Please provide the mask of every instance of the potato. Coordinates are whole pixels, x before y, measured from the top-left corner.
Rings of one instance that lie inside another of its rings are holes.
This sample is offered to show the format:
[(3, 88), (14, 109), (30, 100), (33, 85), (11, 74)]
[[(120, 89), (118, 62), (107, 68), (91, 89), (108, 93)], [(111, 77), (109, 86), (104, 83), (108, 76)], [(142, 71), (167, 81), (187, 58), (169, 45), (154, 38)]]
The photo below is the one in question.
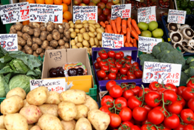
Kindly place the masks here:
[(82, 43), (77, 43), (76, 45), (77, 47), (82, 48), (83, 47)]
[(102, 41), (99, 41), (99, 44), (101, 48), (102, 46)]
[(85, 47), (89, 47), (89, 44), (87, 40), (83, 40), (83, 44)]
[(30, 22), (29, 25), (30, 27), (35, 28), (40, 28), (40, 24), (36, 22)]
[(4, 120), (4, 116), (2, 116), (4, 115), (0, 116), (0, 129), (3, 129), (1, 128), (5, 129)]
[(23, 26), (20, 22), (16, 22), (16, 25), (14, 25), (15, 30), (17, 31), (21, 31)]
[(100, 26), (97, 22), (95, 25), (96, 28), (100, 28)]
[(64, 31), (64, 35), (69, 41), (70, 37), (70, 33), (72, 32), (68, 31)]
[(73, 45), (72, 48), (74, 49), (79, 48), (75, 45)]
[(64, 40), (62, 39), (61, 38), (58, 42), (58, 43), (60, 46), (64, 46), (65, 44)]
[(89, 36), (88, 33), (83, 33), (83, 37), (85, 40), (89, 40)]
[(31, 105), (26, 101), (26, 100), (25, 98), (24, 102), (24, 106), (23, 107)]
[(99, 44), (99, 42), (97, 38), (94, 38), (95, 45), (98, 46)]
[(50, 25), (47, 25), (47, 31), (51, 32), (52, 30), (53, 32), (54, 26), (52, 24), (48, 24)]
[(20, 31), (17, 31), (17, 35), (18, 37), (22, 37), (23, 35), (24, 34)]
[(44, 55), (43, 51), (40, 55), (40, 56), (42, 59)]
[(81, 24), (75, 24), (75, 28), (78, 29), (80, 29), (84, 26)]
[(76, 26), (72, 23), (68, 24), (70, 25), (70, 28), (74, 28)]
[(89, 28), (90, 27), (94, 28), (95, 31), (96, 27), (94, 24), (89, 24)]
[(31, 38), (28, 38), (27, 40), (27, 44), (28, 46), (32, 46), (33, 43)]
[(1, 113), (4, 114), (10, 114), (18, 112), (23, 106), (24, 104), (23, 100), (20, 96), (16, 95), (12, 96), (9, 96), (11, 97), (4, 99), (2, 103), (1, 104)]
[(60, 98), (59, 93), (54, 91), (50, 91), (48, 94), (48, 97), (46, 101), (47, 104), (59, 104), (60, 102)]
[(54, 48), (56, 48), (58, 46), (58, 42), (56, 40), (52, 40), (51, 42), (50, 40), (50, 46)]
[(59, 40), (60, 38), (60, 33), (57, 31), (52, 34), (54, 35), (52, 35), (54, 40)]
[(70, 48), (70, 44), (69, 43), (65, 43), (65, 48)]
[(38, 44), (34, 43), (32, 46), (32, 50), (37, 50), (38, 46), (39, 48)]
[(83, 23), (81, 24), (84, 24), (89, 23), (87, 22), (89, 21), (85, 20), (81, 22)]
[(61, 34), (62, 32), (63, 34), (64, 30), (62, 25), (57, 25), (58, 26), (58, 30)]
[(87, 116), (87, 114), (89, 110), (87, 106), (83, 105), (76, 105), (77, 113), (77, 115), (75, 119), (77, 120), (83, 117), (86, 118)]
[(73, 47), (74, 44), (75, 46), (76, 44), (75, 40), (71, 40), (70, 43)]
[(37, 48), (36, 53), (37, 55), (38, 53), (38, 55), (42, 53), (43, 49), (41, 48)]
[(80, 33), (83, 34), (85, 32), (85, 28), (81, 28), (83, 29), (80, 29)]
[(18, 43), (19, 45), (23, 46), (27, 43), (26, 42), (22, 37), (18, 37)]
[(16, 114), (8, 114), (4, 116), (4, 124), (7, 130), (28, 130), (28, 124), (26, 119), (25, 118), (25, 117), (18, 113), (14, 113)]
[(102, 40), (102, 34), (101, 33), (97, 33), (97, 38), (98, 40)]
[(55, 49), (53, 47), (49, 46), (44, 50), (50, 50)]
[(34, 43), (37, 43), (38, 45), (42, 45), (42, 42), (40, 38), (33, 37), (33, 39), (32, 39)]
[(47, 35), (47, 40), (49, 41), (53, 40), (52, 34), (48, 34), (50, 35)]
[(94, 46), (95, 44), (94, 38), (90, 38), (89, 42), (91, 46)]
[(41, 130), (41, 128), (37, 125), (36, 125), (31, 128), (29, 129), (32, 130)]
[(76, 36), (76, 32), (71, 32), (71, 35), (70, 33), (71, 38), (75, 38)]
[(76, 36), (74, 40), (75, 40), (76, 43), (78, 43), (78, 37)]
[(50, 43), (46, 40), (44, 40), (41, 47), (42, 49), (46, 49), (49, 44)]
[(28, 130), (30, 130), (33, 126), (33, 124), (29, 124), (31, 125), (28, 125)]
[(96, 35), (92, 32), (89, 32), (89, 37), (90, 37), (94, 38), (95, 36)]
[(47, 88), (42, 86), (37, 88), (36, 88), (32, 90), (27, 94), (26, 98), (27, 102), (31, 105), (41, 105), (45, 103), (47, 99), (48, 95), (48, 91), (49, 92)]
[(63, 129), (66, 130), (74, 130), (75, 129), (75, 125), (77, 123), (73, 120), (69, 121), (66, 121), (62, 120), (61, 122), (63, 126)]
[(82, 34), (78, 34), (78, 42), (83, 42), (83, 38)]
[(81, 20), (77, 20), (76, 19), (75, 24), (80, 24), (81, 22)]
[(101, 28), (97, 28), (96, 31), (98, 33), (102, 34), (104, 32)]
[(106, 130), (110, 123), (110, 116), (108, 114), (97, 109), (94, 109), (88, 112), (88, 119), (96, 130)]
[[(63, 22), (62, 26), (64, 26), (62, 27), (66, 29), (64, 30), (68, 30), (70, 27), (69, 23)], [(71, 23), (71, 22), (70, 21), (70, 23)]]
[(34, 31), (34, 35), (35, 37), (39, 37), (41, 33), (39, 28), (35, 28)]
[(75, 130), (92, 130), (92, 128), (91, 124), (88, 119), (84, 118), (80, 118), (76, 123), (75, 128)]
[(96, 101), (88, 95), (86, 95), (86, 100), (84, 104), (86, 106), (89, 108), (89, 111), (94, 109), (98, 109), (98, 105)]
[(24, 100), (26, 96), (26, 92), (24, 91), (25, 90), (19, 87), (15, 87), (17, 88), (14, 88), (7, 93), (6, 98), (8, 98), (12, 96), (17, 95), (19, 96)]
[(74, 32), (74, 29), (72, 28), (69, 29), (70, 32)]
[(88, 20), (88, 23), (91, 24), (95, 24), (97, 22), (94, 20)]
[(86, 95), (84, 91), (80, 90), (73, 89), (75, 90), (69, 90), (65, 91), (60, 94), (60, 100), (63, 101), (71, 102), (75, 104), (81, 104), (85, 103), (86, 97)]
[(46, 27), (45, 26), (41, 26), (40, 29), (42, 31), (46, 31)]
[(58, 116), (58, 114), (57, 110), (58, 106), (54, 104), (44, 104), (38, 107), (40, 108), (40, 109), (43, 114), (50, 114), (56, 116)]
[(75, 32), (78, 33), (81, 31), (79, 29), (75, 29)]
[(48, 114), (43, 114), (39, 120), (38, 121), (38, 126), (43, 130), (63, 130), (63, 127), (61, 121), (55, 116)]
[(62, 119), (66, 121), (69, 121), (74, 119), (77, 115), (77, 110), (75, 104), (70, 102), (61, 102), (58, 106), (58, 114), (60, 117)]

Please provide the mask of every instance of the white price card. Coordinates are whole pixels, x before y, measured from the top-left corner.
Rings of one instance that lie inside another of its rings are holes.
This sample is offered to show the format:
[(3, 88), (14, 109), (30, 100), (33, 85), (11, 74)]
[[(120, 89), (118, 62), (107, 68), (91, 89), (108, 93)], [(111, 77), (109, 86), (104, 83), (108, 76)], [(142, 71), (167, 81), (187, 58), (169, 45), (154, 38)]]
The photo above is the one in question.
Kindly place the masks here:
[(177, 10), (169, 9), (167, 22), (170, 23), (172, 23), (185, 24), (186, 12), (187, 11)]
[(138, 8), (138, 15), (137, 13), (138, 17), (137, 16), (138, 24), (140, 22), (144, 22), (148, 23), (152, 21), (156, 21), (156, 6), (152, 6), (148, 7)]
[(30, 80), (30, 89), (32, 90), (38, 87), (42, 86), (46, 87), (49, 91), (55, 91), (59, 93), (63, 92), (64, 91), (68, 89), (66, 89), (67, 87), (67, 83), (65, 82), (65, 78), (61, 78), (63, 79), (38, 79)]
[(27, 2), (21, 2), (23, 3), (18, 3), (5, 5), (1, 5), (0, 7), (0, 11), (1, 19), (4, 25), (5, 24), (14, 23), (18, 22), (25, 21), (29, 20), (29, 3)]
[(29, 13), (30, 17), (30, 22), (48, 22), (50, 21), (54, 23), (62, 23), (63, 19), (61, 18), (63, 18), (62, 13), (63, 15), (63, 6), (61, 5), (55, 5), (39, 4), (30, 4), (30, 9)]
[(81, 20), (81, 22), (85, 20), (95, 20), (97, 23), (98, 19), (98, 7), (96, 6), (73, 6), (73, 22), (75, 23), (76, 20)]
[(145, 83), (150, 83), (154, 81), (157, 81), (162, 80), (164, 84), (169, 83), (176, 85), (174, 86), (178, 86), (180, 85), (181, 69), (182, 65), (180, 64), (163, 63), (159, 62), (153, 62), (145, 61), (144, 64), (143, 75), (142, 82)]
[(162, 39), (153, 38), (147, 37), (145, 37), (139, 36), (138, 45), (138, 50), (142, 52), (152, 53), (152, 51), (153, 47), (159, 43), (160, 42), (162, 42)]
[(131, 16), (131, 4), (123, 4), (119, 5), (112, 5), (111, 10), (111, 19), (116, 19), (117, 17), (126, 18), (130, 18)]
[(107, 48), (114, 48), (112, 49), (117, 48), (125, 47), (124, 46), (124, 36), (123, 35), (115, 34), (106, 33), (102, 33), (102, 47)]
[(1, 48), (2, 46), (5, 50), (10, 51), (18, 51), (18, 41), (17, 34), (0, 34), (0, 40)]

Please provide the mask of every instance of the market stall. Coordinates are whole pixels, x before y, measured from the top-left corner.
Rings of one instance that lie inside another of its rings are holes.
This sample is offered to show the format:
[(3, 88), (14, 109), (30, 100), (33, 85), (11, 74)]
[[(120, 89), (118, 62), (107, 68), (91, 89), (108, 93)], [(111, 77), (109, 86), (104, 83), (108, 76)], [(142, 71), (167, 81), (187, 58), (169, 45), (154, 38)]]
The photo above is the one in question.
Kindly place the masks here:
[(194, 1), (186, 0), (76, 0), (2, 0), (0, 7), (1, 27), (3, 32), (0, 37), (0, 130), (194, 130)]

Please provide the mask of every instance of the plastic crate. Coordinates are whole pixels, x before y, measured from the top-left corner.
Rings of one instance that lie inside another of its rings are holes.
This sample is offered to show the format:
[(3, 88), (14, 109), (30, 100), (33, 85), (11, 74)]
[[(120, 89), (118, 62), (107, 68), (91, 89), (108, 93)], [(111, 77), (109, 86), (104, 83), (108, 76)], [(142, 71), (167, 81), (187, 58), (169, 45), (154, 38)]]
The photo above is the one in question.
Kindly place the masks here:
[[(166, 25), (168, 24), (167, 21), (167, 16), (162, 16), (162, 20), (163, 26), (165, 33), (164, 31), (166, 38), (166, 39), (171, 45), (171, 40), (168, 34), (169, 32)], [(187, 23), (190, 21), (186, 20), (190, 17), (194, 17), (194, 15), (186, 15), (186, 19), (185, 24), (189, 24)], [(195, 54), (193, 53), (189, 53), (187, 52), (182, 55), (186, 56), (190, 56)], [(194, 23), (194, 22), (193, 21), (193, 23)], [(193, 28), (193, 30), (194, 30), (194, 29)]]
[(0, 97), (0, 104), (5, 98), (7, 97)]

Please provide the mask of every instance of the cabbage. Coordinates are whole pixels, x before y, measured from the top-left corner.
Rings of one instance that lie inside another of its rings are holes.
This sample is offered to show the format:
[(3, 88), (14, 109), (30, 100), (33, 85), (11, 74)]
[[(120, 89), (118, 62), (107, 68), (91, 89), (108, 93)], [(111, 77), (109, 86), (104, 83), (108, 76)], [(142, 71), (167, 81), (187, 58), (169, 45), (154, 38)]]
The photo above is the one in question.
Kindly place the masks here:
[(0, 75), (0, 97), (5, 97), (6, 93), (5, 92), (5, 88), (8, 88), (8, 84), (6, 83), (3, 75)]
[(17, 75), (15, 76), (10, 80), (8, 89), (6, 89), (6, 93), (12, 89), (18, 87), (19, 87), (25, 90), (25, 91), (27, 94), (30, 90), (30, 81), (32, 78), (28, 76), (24, 75)]

